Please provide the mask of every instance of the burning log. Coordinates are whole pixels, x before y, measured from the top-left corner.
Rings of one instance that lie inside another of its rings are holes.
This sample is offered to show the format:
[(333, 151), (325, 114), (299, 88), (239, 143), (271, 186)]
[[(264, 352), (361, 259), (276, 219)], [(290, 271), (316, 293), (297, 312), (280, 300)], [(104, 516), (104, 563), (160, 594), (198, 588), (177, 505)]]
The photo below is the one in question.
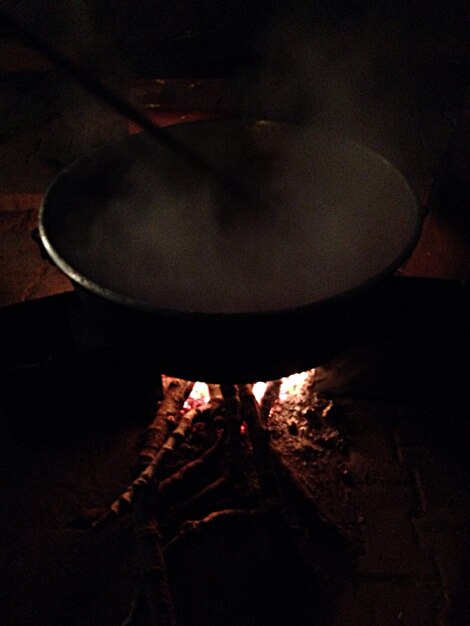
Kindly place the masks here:
[(278, 380), (268, 382), (265, 391), (260, 404), (260, 421), (262, 426), (266, 427), (268, 421), (269, 415), (274, 404), (278, 399), (281, 387), (282, 382), (279, 378)]
[[(271, 440), (267, 425), (270, 415), (274, 429), (279, 411), (295, 412), (301, 409), (296, 396), (301, 387), (304, 399), (310, 397), (306, 391), (307, 372), (294, 378), (253, 385), (209, 385), (173, 380), (167, 385), (165, 395), (154, 419), (141, 438), (141, 446), (135, 466), (140, 472), (100, 519), (92, 525), (99, 526), (131, 509), (138, 559), (138, 588), (128, 617), (122, 626), (137, 626), (143, 623), (153, 626), (176, 626), (175, 609), (170, 591), (164, 554), (167, 548), (203, 530), (220, 535), (225, 527), (266, 524), (268, 528), (276, 520), (290, 537), (299, 554), (312, 570), (319, 566), (315, 546), (319, 539), (327, 545), (343, 545), (348, 552), (347, 537), (318, 506), (314, 495), (298, 473), (283, 459), (282, 446)], [(252, 456), (245, 460), (244, 430), (248, 433)], [(202, 450), (196, 458), (191, 458), (190, 448), (193, 443)], [(172, 474), (166, 466), (166, 478), (161, 479), (163, 469), (169, 460), (173, 467)], [(188, 436), (188, 446), (179, 446)], [(218, 430), (218, 421), (224, 430)]]
[[(270, 441), (269, 432), (266, 426), (272, 408), (278, 400), (283, 385), (282, 380), (267, 383), (264, 395), (258, 404), (251, 385), (244, 385), (239, 387), (243, 414), (248, 425), (255, 463), (263, 495), (268, 498), (280, 498), (280, 489), (285, 494), (289, 494), (295, 509), (315, 533), (319, 533), (324, 537), (337, 545), (345, 546), (349, 550), (346, 534), (318, 505), (314, 495), (297, 472), (284, 460), (280, 450)], [(308, 389), (314, 374), (310, 371), (305, 380), (304, 384)]]
[[(219, 461), (220, 453), (222, 449), (222, 444), (225, 440), (225, 432), (219, 431), (215, 442), (199, 456), (195, 459), (185, 464), (181, 468), (159, 483), (158, 488), (159, 499), (166, 501), (173, 500), (181, 500), (185, 497), (191, 496), (190, 500), (185, 504), (192, 502), (198, 495), (192, 495), (199, 485), (207, 484), (208, 476), (211, 476), (215, 470), (220, 470)], [(207, 384), (210, 398), (214, 408), (206, 413), (213, 418), (217, 416), (218, 409), (222, 407), (223, 401), (219, 385)], [(200, 493), (205, 492), (205, 487)]]
[(259, 406), (255, 397), (253, 394), (251, 385), (238, 385), (242, 413), (248, 425), (248, 430), (253, 451), (254, 460), (259, 480), (262, 493), (265, 498), (269, 499), (278, 495), (278, 490), (277, 479), (272, 462), (272, 458), (269, 440), (269, 433), (263, 424), (261, 419)]
[(136, 494), (140, 491), (148, 488), (155, 483), (158, 472), (160, 469), (173, 453), (176, 447), (186, 436), (190, 430), (194, 420), (207, 411), (218, 409), (223, 399), (219, 397), (211, 397), (209, 401), (201, 406), (189, 410), (181, 416), (177, 426), (168, 437), (166, 441), (154, 455), (151, 462), (149, 462), (140, 474), (120, 495), (111, 505), (108, 513), (103, 519), (98, 521), (98, 524), (105, 522), (107, 518), (118, 517), (128, 510), (134, 501)]
[(167, 439), (172, 429), (177, 422), (184, 402), (190, 394), (195, 383), (176, 379), (171, 379), (165, 391), (162, 401), (152, 422), (141, 435), (140, 450), (134, 468), (134, 475), (138, 477), (144, 468), (152, 462)]
[(166, 442), (161, 442), (162, 436), (168, 426), (168, 417), (177, 415), (183, 402), (193, 387), (193, 383), (183, 383), (183, 381), (171, 381), (156, 417), (150, 428), (146, 430), (145, 446), (138, 458), (141, 462), (145, 452), (151, 458), (139, 475), (111, 506), (110, 515), (119, 515), (124, 507), (133, 505), (133, 523), (139, 558), (140, 580), (129, 616), (125, 623), (129, 625), (133, 624), (135, 615), (145, 599), (150, 626), (176, 626), (175, 611), (169, 587), (166, 566), (161, 543), (161, 535), (157, 519), (156, 502), (158, 495), (175, 489), (175, 485), (180, 485), (181, 481), (188, 482), (188, 477), (192, 479), (214, 455), (220, 445), (221, 437), (200, 457), (182, 468), (154, 490), (150, 489), (156, 482), (158, 469), (173, 452), (175, 447), (186, 435), (195, 419), (207, 411), (212, 411), (220, 406), (223, 399), (215, 386), (210, 386), (210, 400), (201, 406), (190, 409), (182, 416), (173, 432), (166, 437)]
[[(140, 449), (133, 470), (133, 475), (139, 478), (147, 466), (154, 461), (178, 420), (185, 401), (191, 392), (195, 383), (178, 379), (171, 379), (164, 391), (164, 396), (150, 425), (144, 430), (139, 439)], [(71, 526), (84, 529), (101, 527), (130, 510), (134, 495), (133, 483), (111, 504), (109, 508), (99, 507), (86, 511), (70, 523)]]
[(228, 481), (236, 485), (240, 484), (242, 477), (242, 451), (241, 428), (242, 420), (240, 410), (240, 400), (238, 396), (237, 386), (229, 384), (224, 384), (220, 386), (223, 397), (226, 411), (225, 416), (226, 439), (225, 454), (225, 467), (224, 474)]

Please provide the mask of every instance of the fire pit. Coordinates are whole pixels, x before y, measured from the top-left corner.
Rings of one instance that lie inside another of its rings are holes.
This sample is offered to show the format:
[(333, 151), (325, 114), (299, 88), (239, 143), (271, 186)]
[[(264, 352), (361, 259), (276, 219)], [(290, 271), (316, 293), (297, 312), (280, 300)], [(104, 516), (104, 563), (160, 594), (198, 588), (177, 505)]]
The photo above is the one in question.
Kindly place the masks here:
[[(99, 529), (121, 516), (132, 512), (138, 567), (137, 588), (131, 610), (125, 624), (214, 624), (261, 624), (326, 623), (325, 592), (315, 572), (321, 562), (322, 552), (315, 553), (309, 533), (314, 533), (316, 542), (321, 538), (335, 553), (341, 546), (345, 553), (351, 553), (353, 546), (342, 529), (320, 510), (307, 484), (293, 464), (286, 462), (286, 452), (307, 462), (325, 450), (344, 450), (345, 440), (327, 418), (333, 404), (313, 394), (314, 370), (276, 381), (251, 385), (208, 385), (163, 377), (164, 395), (155, 417), (140, 438), (140, 449), (134, 468), (135, 479), (107, 509), (92, 509), (75, 520), (73, 526)], [(194, 579), (203, 581), (201, 591), (196, 593)], [(194, 597), (201, 598), (200, 604), (194, 604)]]

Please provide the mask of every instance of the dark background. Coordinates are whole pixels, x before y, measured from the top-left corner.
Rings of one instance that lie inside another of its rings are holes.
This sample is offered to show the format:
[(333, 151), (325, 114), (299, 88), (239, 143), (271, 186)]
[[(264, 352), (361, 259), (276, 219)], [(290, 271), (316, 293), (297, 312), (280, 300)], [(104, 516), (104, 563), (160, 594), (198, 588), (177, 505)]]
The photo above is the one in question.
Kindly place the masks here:
[(267, 29), (280, 29), (290, 20), (295, 19), (311, 32), (359, 29), (364, 34), (404, 41), (408, 38), (419, 43), (427, 39), (437, 46), (443, 38), (453, 45), (468, 45), (469, 23), (468, 3), (463, 0), (450, 2), (425, 0), (374, 1), (370, 0), (351, 2), (342, 0), (322, 1), (289, 0), (285, 1), (238, 0), (234, 1), (144, 0), (137, 3), (129, 0), (69, 0), (60, 4), (46, 0), (24, 0), (16, 3), (10, 0), (4, 3), (5, 9), (50, 41), (66, 48), (80, 47), (79, 53), (85, 60), (88, 54), (90, 63), (112, 63), (112, 59), (96, 57), (100, 39), (109, 45), (108, 51), (122, 56), (136, 73), (155, 75), (163, 73), (176, 75), (200, 73), (211, 75), (228, 75), (242, 64), (257, 62), (261, 54), (252, 43)]

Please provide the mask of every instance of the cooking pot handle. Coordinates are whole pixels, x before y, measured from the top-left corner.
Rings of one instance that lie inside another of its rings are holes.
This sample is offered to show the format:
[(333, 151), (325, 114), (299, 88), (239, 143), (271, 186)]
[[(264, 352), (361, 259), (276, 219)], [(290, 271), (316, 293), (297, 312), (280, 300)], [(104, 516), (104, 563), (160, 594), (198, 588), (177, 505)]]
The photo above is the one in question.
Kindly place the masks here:
[(39, 232), (39, 228), (35, 228), (31, 233), (31, 238), (36, 244), (39, 250), (42, 259), (48, 261), (51, 265), (56, 266), (52, 260), (46, 250), (42, 242)]

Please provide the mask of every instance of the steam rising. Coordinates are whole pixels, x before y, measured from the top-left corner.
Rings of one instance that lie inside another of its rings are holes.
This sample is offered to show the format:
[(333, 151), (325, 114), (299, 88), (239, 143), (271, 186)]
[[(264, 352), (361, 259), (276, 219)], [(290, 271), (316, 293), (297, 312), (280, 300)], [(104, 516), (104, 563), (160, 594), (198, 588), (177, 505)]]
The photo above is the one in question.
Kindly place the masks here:
[[(252, 193), (262, 202), (242, 207), (207, 176), (191, 167), (183, 156), (168, 152), (145, 137), (134, 138), (133, 149), (124, 149), (117, 164), (95, 163), (98, 173), (90, 183), (78, 171), (66, 175), (77, 187), (72, 207), (63, 212), (58, 232), (49, 234), (53, 244), (68, 257), (72, 266), (101, 285), (159, 308), (206, 312), (246, 312), (274, 310), (309, 304), (353, 288), (381, 273), (400, 256), (414, 234), (416, 219), (413, 197), (401, 176), (385, 161), (365, 148), (337, 141), (329, 135), (291, 126), (259, 122), (250, 124), (232, 121), (189, 124), (173, 128), (174, 134), (190, 146), (196, 147), (223, 171)], [(247, 137), (252, 139), (247, 151)], [(250, 155), (243, 165), (243, 156)], [(96, 205), (91, 211), (90, 200)]]

